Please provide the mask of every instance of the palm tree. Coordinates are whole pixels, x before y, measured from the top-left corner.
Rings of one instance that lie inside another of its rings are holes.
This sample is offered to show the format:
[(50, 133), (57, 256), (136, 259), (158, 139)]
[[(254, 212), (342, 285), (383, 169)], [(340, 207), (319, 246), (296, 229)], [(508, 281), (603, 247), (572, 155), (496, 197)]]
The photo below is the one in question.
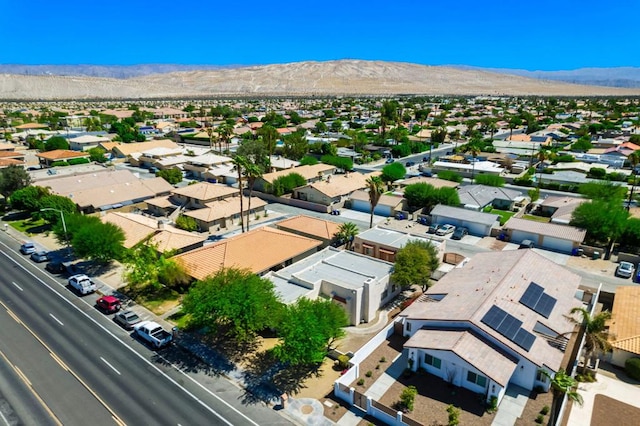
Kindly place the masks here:
[(213, 128), (209, 126), (209, 127), (206, 128), (206, 131), (209, 137), (210, 147), (210, 149), (213, 149), (214, 132)]
[(481, 151), (479, 146), (476, 143), (470, 142), (465, 147), (463, 152), (471, 154), (473, 158), (472, 169), (472, 173), (471, 180), (473, 184), (475, 172), (475, 165), (477, 156), (479, 155)]
[(582, 307), (575, 307), (570, 312), (571, 315), (578, 313), (581, 315), (579, 320), (571, 316), (565, 317), (571, 322), (584, 327), (585, 347), (585, 360), (583, 368), (584, 373), (587, 367), (587, 361), (590, 360), (597, 351), (605, 353), (611, 351), (612, 347), (609, 340), (612, 336), (608, 332), (606, 324), (611, 318), (611, 312), (607, 311), (603, 311), (597, 314), (592, 316), (588, 310)]
[(267, 172), (271, 172), (271, 158), (274, 152), (279, 134), (277, 130), (272, 126), (267, 124), (263, 126), (258, 130), (258, 134), (262, 137), (262, 140), (269, 154), (268, 163), (269, 170)]
[(246, 232), (245, 231), (243, 213), (244, 212), (243, 205), (243, 183), (242, 179), (244, 170), (248, 162), (246, 158), (242, 156), (237, 155), (232, 161), (238, 174), (238, 184), (240, 200), (240, 217), (242, 233)]
[(367, 188), (369, 192), (369, 199), (371, 207), (370, 220), (370, 229), (373, 225), (374, 210), (378, 203), (380, 198), (384, 191), (384, 183), (380, 176), (371, 176), (366, 180)]
[(348, 222), (341, 224), (336, 234), (333, 236), (342, 241), (346, 241), (346, 249), (351, 250), (353, 243), (354, 238), (359, 232), (357, 225), (351, 222)]
[(581, 405), (583, 404), (583, 398), (577, 391), (577, 381), (562, 369), (561, 369), (553, 375), (545, 370), (540, 370), (541, 373), (550, 380), (550, 384), (553, 397), (550, 413), (549, 425), (554, 425), (555, 423), (557, 412), (565, 395), (571, 400)]
[(249, 230), (250, 217), (251, 209), (251, 202), (253, 187), (257, 179), (263, 175), (262, 168), (258, 165), (249, 161), (247, 161), (244, 166), (243, 173), (246, 179), (249, 190), (248, 198), (247, 219), (247, 233)]
[(543, 167), (544, 162), (547, 158), (547, 152), (541, 149), (538, 153), (538, 159), (540, 163), (538, 166), (539, 170), (539, 174), (538, 178), (537, 187), (540, 188), (542, 169), (543, 171)]
[(640, 154), (636, 151), (627, 156), (631, 164), (632, 168), (631, 177), (632, 175), (632, 185), (627, 205), (626, 207), (627, 211), (630, 209), (631, 203), (633, 196), (637, 175), (636, 167), (640, 162)]

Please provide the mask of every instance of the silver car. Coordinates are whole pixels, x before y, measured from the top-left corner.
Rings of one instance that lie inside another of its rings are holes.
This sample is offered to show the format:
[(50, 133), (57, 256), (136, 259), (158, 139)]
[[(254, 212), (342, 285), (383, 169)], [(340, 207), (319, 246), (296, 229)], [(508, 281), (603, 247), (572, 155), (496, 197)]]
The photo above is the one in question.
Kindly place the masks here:
[(445, 224), (436, 231), (436, 235), (440, 236), (444, 236), (450, 234), (454, 232), (456, 228), (455, 226), (449, 224)]
[(633, 264), (631, 262), (621, 261), (616, 269), (615, 275), (619, 277), (625, 278), (629, 278), (633, 276), (633, 273), (635, 268)]

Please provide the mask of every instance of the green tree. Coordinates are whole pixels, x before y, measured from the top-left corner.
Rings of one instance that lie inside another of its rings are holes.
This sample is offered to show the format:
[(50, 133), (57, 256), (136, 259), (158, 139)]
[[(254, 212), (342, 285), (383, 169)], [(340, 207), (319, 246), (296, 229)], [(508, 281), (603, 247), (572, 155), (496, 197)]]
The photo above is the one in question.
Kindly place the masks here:
[(352, 222), (345, 222), (347, 223), (342, 223), (339, 227), (338, 231), (334, 234), (334, 238), (338, 240), (346, 243), (346, 249), (350, 251), (353, 244), (353, 240), (359, 232), (359, 230), (356, 224)]
[(275, 179), (272, 183), (267, 189), (269, 193), (279, 196), (293, 192), (293, 189), (305, 185), (307, 182), (305, 178), (298, 173), (292, 172), (284, 176), (281, 176)]
[(183, 312), (189, 315), (189, 324), (199, 329), (205, 328), (209, 334), (219, 333), (229, 335), (241, 341), (253, 340), (258, 332), (268, 328), (274, 328), (278, 325), (281, 314), (281, 305), (276, 296), (273, 283), (267, 279), (257, 276), (250, 271), (232, 268), (224, 268), (208, 278), (194, 283), (184, 298), (182, 305)]
[(463, 177), (459, 174), (455, 172), (447, 170), (442, 170), (437, 173), (437, 177), (441, 179), (460, 183), (463, 179)]
[(371, 208), (370, 215), (370, 228), (374, 227), (373, 226), (373, 219), (375, 208), (379, 202), (380, 198), (384, 191), (384, 185), (382, 179), (378, 176), (370, 176), (366, 181), (370, 204)]
[(178, 183), (182, 182), (183, 178), (182, 171), (177, 168), (172, 168), (168, 169), (158, 170), (155, 175), (162, 178), (170, 184), (174, 185)]
[(475, 178), (475, 183), (477, 184), (496, 187), (503, 187), (505, 183), (505, 179), (500, 176), (496, 175), (487, 174), (485, 175), (480, 175)]
[(5, 198), (9, 198), (14, 192), (30, 185), (31, 181), (30, 175), (27, 172), (23, 167), (15, 165), (11, 165), (7, 167), (0, 169), (0, 192)]
[(404, 288), (408, 288), (414, 285), (420, 285), (425, 292), (431, 284), (430, 278), (432, 274), (439, 266), (438, 251), (436, 247), (429, 242), (421, 241), (410, 241), (396, 253), (394, 271), (391, 277), (393, 281)]
[(574, 151), (584, 152), (588, 151), (593, 148), (593, 146), (591, 142), (591, 138), (587, 135), (581, 137), (575, 142), (571, 145), (571, 150)]
[(89, 148), (88, 152), (90, 156), (90, 160), (96, 162), (103, 163), (107, 161), (107, 159), (105, 156), (106, 151), (103, 148), (99, 147), (95, 147), (90, 149)]
[(16, 191), (11, 195), (10, 202), (13, 209), (27, 211), (31, 213), (39, 211), (40, 207), (40, 202), (43, 197), (50, 194), (50, 189), (38, 186), (27, 186)]
[(318, 121), (315, 126), (315, 132), (318, 133), (324, 133), (328, 131), (328, 128), (326, 124), (322, 121)]
[(326, 164), (332, 165), (345, 171), (351, 171), (353, 168), (353, 161), (349, 158), (344, 157), (340, 157), (336, 155), (323, 155), (320, 161)]
[[(608, 353), (612, 350), (607, 322), (611, 319), (611, 312), (607, 311), (602, 311), (592, 316), (588, 310), (582, 307), (576, 307), (570, 310), (571, 315), (566, 317), (571, 322), (577, 325), (584, 327), (585, 348), (585, 361), (590, 360), (596, 352)], [(586, 372), (588, 362), (584, 362), (583, 372)], [(579, 320), (572, 316), (575, 314), (579, 314)]]
[(398, 118), (398, 114), (397, 113), (399, 105), (398, 101), (391, 100), (389, 101), (383, 101), (382, 105), (380, 109), (380, 125), (381, 127), (380, 132), (382, 141), (385, 141), (387, 128), (388, 125), (396, 122)]
[(472, 156), (472, 173), (471, 178), (472, 184), (474, 181), (476, 160), (481, 151), (481, 149), (478, 143), (467, 143), (463, 149), (463, 152), (470, 153)]
[(244, 193), (243, 195), (244, 188), (243, 183), (244, 169), (249, 163), (245, 156), (237, 155), (231, 160), (237, 173), (238, 179), (238, 185), (240, 201), (240, 218), (242, 233), (244, 233), (245, 229), (243, 216), (244, 206)]
[(406, 170), (405, 166), (398, 162), (394, 162), (383, 167), (381, 173), (381, 179), (389, 184), (395, 181), (403, 178), (406, 174)]
[(400, 407), (404, 410), (411, 412), (414, 408), (415, 398), (418, 393), (417, 389), (414, 385), (410, 385), (403, 390), (400, 397)]
[(263, 171), (261, 166), (247, 161), (244, 166), (243, 173), (245, 177), (249, 191), (248, 197), (247, 216), (247, 231), (249, 231), (250, 227), (251, 200), (253, 194), (253, 190), (256, 180), (263, 176)]
[(318, 159), (312, 156), (306, 155), (300, 161), (300, 165), (314, 165), (319, 163)]
[(284, 137), (284, 150), (283, 150), (285, 157), (294, 160), (299, 160), (305, 156), (308, 152), (309, 148), (309, 144), (303, 132), (295, 132), (291, 134)]
[(279, 133), (277, 132), (276, 128), (270, 125), (263, 125), (257, 132), (261, 139), (268, 153), (268, 166), (270, 171), (271, 165), (271, 156), (273, 156), (277, 141), (279, 137)]
[(632, 182), (631, 190), (629, 194), (628, 202), (626, 207), (628, 212), (631, 206), (631, 202), (633, 198), (634, 191), (636, 184), (638, 172), (637, 174), (637, 167), (640, 162), (640, 153), (635, 151), (628, 156), (628, 159), (632, 167), (631, 178)]
[(553, 375), (543, 369), (539, 371), (550, 380), (551, 391), (553, 395), (552, 406), (550, 412), (549, 425), (554, 425), (556, 416), (565, 395), (569, 398), (568, 399), (582, 405), (583, 399), (581, 395), (577, 392), (577, 384), (576, 380), (565, 372), (565, 370), (561, 369)]
[(70, 147), (69, 142), (64, 137), (58, 136), (53, 136), (46, 141), (44, 145), (44, 150), (47, 151), (58, 150), (56, 149), (68, 150)]
[(626, 193), (626, 188), (623, 186), (615, 184), (611, 182), (589, 182), (580, 185), (578, 189), (579, 193), (592, 200), (609, 201), (621, 204), (625, 197)]
[(587, 230), (587, 237), (590, 241), (606, 243), (607, 247), (605, 258), (609, 258), (613, 245), (624, 232), (629, 214), (619, 202), (613, 201), (594, 200), (594, 201), (582, 203), (574, 210), (570, 225)]
[(264, 171), (266, 172), (270, 171), (269, 157), (269, 153), (264, 144), (261, 140), (251, 139), (243, 140), (237, 149), (236, 154), (245, 158), (254, 164), (261, 166)]
[(199, 229), (197, 221), (194, 218), (180, 214), (175, 222), (177, 228), (187, 231), (191, 232), (196, 231)]
[[(38, 205), (38, 210), (35, 214), (50, 223), (56, 223), (61, 220), (60, 211), (64, 214), (72, 214), (77, 213), (77, 208), (75, 203), (70, 198), (63, 196), (52, 194), (48, 194), (40, 198)], [(43, 209), (52, 209), (54, 210), (39, 211)]]
[[(103, 263), (107, 263), (111, 261), (120, 259), (124, 251), (123, 244), (125, 240), (125, 235), (121, 228), (110, 223), (104, 223), (97, 217), (74, 214), (75, 215), (65, 215), (65, 220), (71, 245), (75, 253), (78, 257), (91, 259)], [(54, 231), (60, 241), (64, 241), (64, 234), (59, 226), (54, 226)]]
[(434, 143), (444, 143), (446, 138), (447, 134), (446, 128), (442, 127), (441, 126), (440, 128), (433, 130), (431, 134), (431, 142)]
[(277, 328), (279, 343), (273, 349), (274, 356), (281, 362), (291, 365), (303, 365), (318, 364), (322, 362), (337, 340), (345, 335), (343, 328), (348, 325), (348, 318), (344, 309), (331, 301), (322, 299), (312, 300), (301, 298), (291, 305), (286, 306), (281, 320)]

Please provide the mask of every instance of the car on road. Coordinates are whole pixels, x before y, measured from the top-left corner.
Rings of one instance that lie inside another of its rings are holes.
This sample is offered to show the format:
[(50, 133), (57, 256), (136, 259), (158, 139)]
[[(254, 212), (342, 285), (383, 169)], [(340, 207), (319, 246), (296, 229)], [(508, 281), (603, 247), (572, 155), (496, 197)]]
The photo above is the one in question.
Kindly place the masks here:
[(415, 162), (413, 161), (407, 161), (406, 163), (406, 167), (411, 167), (415, 166)]
[(444, 236), (450, 234), (454, 232), (456, 228), (455, 226), (449, 224), (445, 224), (436, 231), (436, 235), (440, 236)]
[(395, 162), (395, 160), (394, 159), (390, 157), (391, 158), (387, 158), (385, 162), (386, 164), (390, 164)]
[(635, 267), (634, 267), (633, 263), (625, 261), (621, 261), (616, 269), (615, 274), (617, 276), (623, 278), (629, 278), (633, 276)]
[(96, 306), (103, 312), (107, 314), (115, 313), (119, 311), (121, 307), (121, 300), (114, 296), (103, 296), (96, 300)]
[(435, 233), (439, 230), (440, 226), (441, 225), (435, 224), (431, 224), (429, 227), (427, 232), (430, 233), (434, 234)]
[(20, 252), (25, 255), (30, 254), (31, 254), (37, 251), (37, 249), (34, 243), (32, 242), (25, 242), (21, 245), (20, 250)]
[(38, 251), (31, 253), (30, 257), (30, 259), (37, 263), (41, 263), (49, 260), (48, 253), (49, 252), (43, 251)]
[(51, 262), (50, 262), (45, 265), (45, 269), (49, 272), (53, 274), (60, 274), (65, 273), (66, 269), (63, 263), (59, 261), (53, 261)]
[(114, 317), (114, 321), (125, 329), (129, 330), (133, 329), (134, 325), (141, 322), (141, 318), (136, 313), (131, 310), (126, 310), (117, 313)]
[(453, 233), (451, 237), (451, 239), (456, 240), (461, 240), (464, 236), (468, 235), (468, 229), (465, 227), (457, 227)]

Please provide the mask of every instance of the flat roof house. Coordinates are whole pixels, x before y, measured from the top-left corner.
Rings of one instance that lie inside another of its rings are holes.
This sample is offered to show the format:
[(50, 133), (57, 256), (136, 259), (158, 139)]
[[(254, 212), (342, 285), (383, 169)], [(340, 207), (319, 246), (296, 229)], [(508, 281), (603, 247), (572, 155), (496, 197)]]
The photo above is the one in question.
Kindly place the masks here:
[(433, 239), (426, 236), (422, 236), (379, 227), (374, 227), (359, 233), (354, 239), (354, 251), (366, 255), (390, 262), (395, 262), (395, 256), (397, 252), (408, 243), (414, 241), (419, 241), (432, 244), (437, 248), (439, 254), (438, 259), (442, 261), (446, 244), (444, 240)]
[(506, 252), (477, 253), (464, 267), (455, 269), (446, 275), (399, 315), (404, 319), (404, 333), (409, 339), (404, 345), (412, 369), (422, 368), (446, 381), (481, 394), (488, 402), (494, 395), (500, 402), (510, 383), (531, 390), (538, 386), (548, 390), (550, 383), (540, 370), (547, 370), (551, 375), (561, 368), (568, 339), (560, 336), (573, 330), (573, 325), (565, 317), (572, 308), (583, 305), (575, 296), (582, 278), (531, 250), (514, 250)]
[(321, 251), (278, 271), (268, 273), (264, 276), (275, 284), (275, 289), (284, 303), (292, 303), (301, 297), (315, 299), (321, 296), (327, 297), (344, 308), (349, 317), (350, 324), (355, 325), (376, 319), (378, 309), (393, 299), (400, 291), (400, 287), (389, 281), (394, 264), (355, 253), (336, 249), (332, 247), (328, 247)]
[(235, 236), (174, 257), (184, 268), (186, 273), (197, 280), (202, 280), (224, 268), (234, 267), (249, 270), (258, 275), (262, 275), (272, 269), (281, 269), (316, 252), (322, 242), (269, 227), (262, 227), (251, 231)]

